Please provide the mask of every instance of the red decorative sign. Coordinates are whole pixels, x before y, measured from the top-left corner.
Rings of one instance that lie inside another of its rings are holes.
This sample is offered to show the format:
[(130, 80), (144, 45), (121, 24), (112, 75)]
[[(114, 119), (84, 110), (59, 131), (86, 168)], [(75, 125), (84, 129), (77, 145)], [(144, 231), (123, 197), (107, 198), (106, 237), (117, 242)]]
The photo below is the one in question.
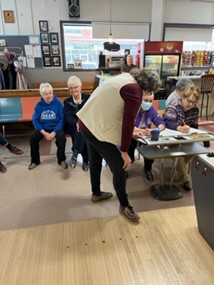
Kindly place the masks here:
[(163, 55), (172, 54), (181, 54), (182, 52), (183, 46), (183, 42), (181, 41), (153, 41), (149, 42), (145, 42), (145, 48), (144, 52), (146, 55), (149, 54), (165, 54)]

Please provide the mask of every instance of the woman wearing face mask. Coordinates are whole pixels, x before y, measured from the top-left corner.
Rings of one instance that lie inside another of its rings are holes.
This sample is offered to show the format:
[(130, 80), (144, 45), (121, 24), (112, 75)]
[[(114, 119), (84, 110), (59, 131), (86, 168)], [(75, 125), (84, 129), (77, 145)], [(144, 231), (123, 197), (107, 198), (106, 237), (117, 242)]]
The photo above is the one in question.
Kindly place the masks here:
[[(152, 105), (154, 97), (154, 93), (146, 93), (143, 97), (143, 102), (142, 100), (141, 108), (136, 118), (135, 122), (135, 126), (133, 134), (133, 136), (150, 136), (150, 135), (152, 124), (158, 129), (161, 131), (165, 129), (165, 123), (164, 121), (158, 113), (154, 106)], [(152, 167), (154, 160), (151, 160), (144, 158), (144, 169), (145, 179), (150, 182), (154, 181), (153, 180)], [(138, 142), (133, 138), (130, 145), (128, 153), (132, 161), (133, 163), (135, 159), (134, 153)]]

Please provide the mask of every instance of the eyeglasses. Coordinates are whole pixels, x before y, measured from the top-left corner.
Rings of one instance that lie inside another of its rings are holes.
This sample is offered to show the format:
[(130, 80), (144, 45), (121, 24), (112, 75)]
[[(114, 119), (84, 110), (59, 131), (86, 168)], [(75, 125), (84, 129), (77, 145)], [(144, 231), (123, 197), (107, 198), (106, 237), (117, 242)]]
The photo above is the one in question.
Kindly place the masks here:
[(73, 86), (71, 87), (67, 88), (70, 90), (76, 90), (81, 86)]
[(196, 101), (193, 101), (189, 99), (186, 97), (185, 98), (185, 99), (189, 105), (195, 105), (196, 103)]

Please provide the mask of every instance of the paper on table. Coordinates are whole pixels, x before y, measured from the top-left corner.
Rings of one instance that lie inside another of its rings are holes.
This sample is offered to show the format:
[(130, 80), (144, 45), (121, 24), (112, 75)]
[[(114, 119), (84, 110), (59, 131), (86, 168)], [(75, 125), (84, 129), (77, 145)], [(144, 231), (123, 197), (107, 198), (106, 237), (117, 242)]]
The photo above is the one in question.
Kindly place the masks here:
[(193, 133), (197, 133), (202, 134), (202, 133), (206, 134), (209, 132), (201, 130), (200, 129), (190, 128), (190, 131), (188, 133), (184, 133), (173, 130), (167, 128), (165, 129), (162, 131), (161, 130), (160, 137), (163, 137), (177, 136), (181, 136), (179, 135), (185, 136), (189, 135)]

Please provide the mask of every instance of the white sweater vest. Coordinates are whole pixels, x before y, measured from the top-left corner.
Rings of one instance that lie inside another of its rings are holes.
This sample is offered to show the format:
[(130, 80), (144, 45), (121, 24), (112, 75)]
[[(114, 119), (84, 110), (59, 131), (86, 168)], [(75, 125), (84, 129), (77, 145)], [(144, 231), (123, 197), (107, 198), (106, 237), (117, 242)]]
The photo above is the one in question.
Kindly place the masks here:
[(106, 80), (100, 85), (96, 88), (92, 94), (89, 99), (83, 107), (77, 114), (77, 115), (84, 124), (97, 139), (101, 141), (109, 142), (118, 146), (121, 145), (122, 122), (123, 116), (124, 106), (124, 102), (120, 94), (120, 89), (125, 85), (131, 83), (136, 83), (136, 80), (128, 73), (123, 73), (119, 75)]

